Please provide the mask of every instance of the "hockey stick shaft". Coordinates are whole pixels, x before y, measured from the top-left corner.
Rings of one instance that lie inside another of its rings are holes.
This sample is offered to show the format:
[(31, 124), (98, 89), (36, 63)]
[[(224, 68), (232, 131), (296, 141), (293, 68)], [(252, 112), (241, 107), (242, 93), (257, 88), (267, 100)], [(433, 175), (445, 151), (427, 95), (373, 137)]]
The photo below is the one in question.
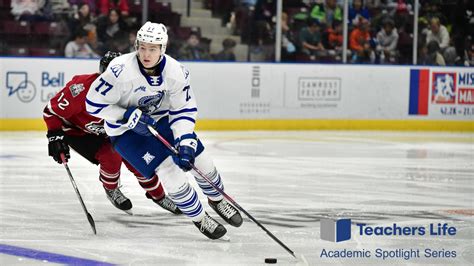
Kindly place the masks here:
[(71, 172), (69, 168), (64, 154), (62, 153), (61, 152), (61, 156), (62, 164), (64, 165), (77, 196), (82, 206), (84, 213), (85, 211), (86, 216), (94, 234), (96, 234), (96, 230), (95, 223), (91, 215), (88, 211), (83, 200), (81, 195), (78, 189), (74, 179)]
[[(275, 241), (289, 253), (296, 258), (296, 256), (294, 252), (266, 228), (250, 214), (234, 200), (226, 193), (221, 189), (214, 184), (211, 180), (194, 165), (192, 165), (193, 170), (199, 174), (203, 178), (216, 190), (225, 198), (241, 211), (264, 231)], [(162, 142), (174, 155), (178, 155), (178, 151), (164, 138), (152, 127), (148, 125), (148, 128), (152, 134)]]

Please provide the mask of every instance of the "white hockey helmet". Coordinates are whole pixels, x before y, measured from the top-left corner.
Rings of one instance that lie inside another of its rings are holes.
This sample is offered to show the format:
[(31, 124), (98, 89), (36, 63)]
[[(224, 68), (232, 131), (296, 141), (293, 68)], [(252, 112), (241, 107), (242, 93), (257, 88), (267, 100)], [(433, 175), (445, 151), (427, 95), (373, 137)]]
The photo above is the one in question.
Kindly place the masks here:
[(165, 53), (168, 40), (167, 30), (166, 26), (160, 23), (153, 23), (148, 21), (138, 30), (135, 43), (135, 48), (138, 49), (139, 42), (141, 42), (153, 44), (157, 44), (161, 45), (161, 53), (163, 54)]

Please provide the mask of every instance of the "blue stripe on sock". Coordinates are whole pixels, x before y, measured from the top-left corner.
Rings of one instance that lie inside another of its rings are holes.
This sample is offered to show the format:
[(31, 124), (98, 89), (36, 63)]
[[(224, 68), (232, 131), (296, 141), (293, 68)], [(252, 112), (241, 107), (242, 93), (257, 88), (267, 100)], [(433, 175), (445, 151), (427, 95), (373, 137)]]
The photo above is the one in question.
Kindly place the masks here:
[(188, 208), (194, 205), (197, 201), (197, 194), (198, 193), (194, 192), (189, 200), (182, 202), (175, 201), (178, 206), (178, 207), (183, 208)]
[[(220, 195), (220, 193), (215, 189), (206, 181), (202, 179), (197, 179), (197, 182), (199, 186), (203, 191), (203, 193), (207, 196), (215, 197)], [(215, 172), (214, 177), (215, 178), (211, 178), (211, 182), (213, 182), (216, 186), (222, 190), (224, 189), (224, 187), (220, 177), (220, 175)]]
[(197, 209), (195, 211), (186, 213), (189, 217), (194, 217), (198, 215), (203, 211), (202, 206), (203, 205), (199, 204)]
[(206, 196), (215, 197), (219, 196), (220, 194), (220, 193), (216, 191), (214, 192), (210, 192), (204, 191), (204, 193)]
[(179, 200), (185, 197), (191, 192), (191, 189), (188, 183), (185, 188), (182, 190), (176, 193), (170, 193), (170, 196), (175, 200)]

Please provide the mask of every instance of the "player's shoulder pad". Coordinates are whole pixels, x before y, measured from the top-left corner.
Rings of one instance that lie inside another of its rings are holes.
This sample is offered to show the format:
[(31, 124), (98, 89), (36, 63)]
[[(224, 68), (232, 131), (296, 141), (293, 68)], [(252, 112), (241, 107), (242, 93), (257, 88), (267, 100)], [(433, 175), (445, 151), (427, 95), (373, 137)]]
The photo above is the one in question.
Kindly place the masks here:
[(182, 64), (173, 58), (169, 56), (165, 55), (166, 56), (165, 77), (168, 78), (173, 79), (179, 82), (187, 83), (189, 79), (190, 75), (190, 73), (188, 69)]

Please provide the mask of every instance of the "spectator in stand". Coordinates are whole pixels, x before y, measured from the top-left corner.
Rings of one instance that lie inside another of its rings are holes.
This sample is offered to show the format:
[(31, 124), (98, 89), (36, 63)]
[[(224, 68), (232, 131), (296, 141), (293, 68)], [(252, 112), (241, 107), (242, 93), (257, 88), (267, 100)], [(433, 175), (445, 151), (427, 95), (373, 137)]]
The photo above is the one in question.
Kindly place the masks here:
[(196, 32), (191, 32), (190, 36), (188, 38), (186, 43), (180, 50), (179, 55), (179, 59), (182, 60), (209, 60), (210, 58), (209, 54), (206, 50), (201, 47), (200, 42), (200, 37), (198, 33)]
[(382, 6), (382, 4), (383, 0), (366, 0), (365, 2), (365, 6), (370, 9), (379, 8), (383, 7)]
[(256, 21), (264, 21), (270, 24), (274, 22), (272, 20), (276, 12), (276, 6), (273, 0), (257, 0), (256, 4), (255, 5), (255, 11), (254, 15)]
[(472, 40), (468, 40), (469, 44), (467, 50), (465, 51), (466, 55), (465, 56), (466, 60), (465, 62), (465, 66), (474, 66), (474, 42)]
[(336, 60), (338, 60), (342, 59), (341, 54), (342, 56), (343, 35), (343, 26), (342, 21), (338, 20), (334, 20), (332, 27), (327, 29), (328, 35), (328, 47), (332, 52), (329, 53), (335, 55), (336, 55)]
[(333, 23), (331, 28), (328, 28), (328, 40), (329, 48), (339, 50), (337, 49), (342, 49), (343, 41), (343, 32), (342, 34), (343, 28), (342, 21), (336, 20)]
[(97, 25), (97, 31), (98, 39), (101, 43), (103, 47), (103, 51), (109, 50), (118, 51), (123, 51), (128, 45), (128, 32), (127, 25), (122, 19), (120, 11), (117, 9), (110, 9), (107, 17), (103, 17), (99, 18)]
[(264, 57), (267, 57), (266, 51), (269, 45), (274, 45), (274, 37), (273, 30), (275, 11), (275, 3), (271, 0), (258, 0), (255, 6), (254, 16), (254, 20), (251, 24), (251, 37), (250, 41), (253, 46), (251, 51), (255, 52), (262, 53)]
[(326, 25), (332, 25), (332, 24), (334, 20), (338, 20), (342, 21), (343, 19), (343, 12), (341, 7), (337, 5), (337, 4), (336, 0), (326, 0), (324, 5), (322, 4), (316, 4), (311, 11), (310, 16), (311, 18), (316, 19), (321, 23), (325, 24)]
[(108, 15), (110, 10), (113, 9), (118, 9), (120, 14), (124, 17), (128, 17), (129, 15), (129, 8), (127, 0), (100, 0), (100, 14), (104, 16)]
[(455, 65), (457, 60), (459, 60), (459, 57), (458, 59), (457, 54), (455, 48), (452, 46), (450, 46), (444, 50), (443, 54), (442, 54), (445, 61), (446, 65), (450, 66)]
[(74, 10), (79, 9), (83, 4), (87, 4), (88, 5), (90, 9), (90, 12), (94, 17), (97, 13), (97, 9), (96, 0), (68, 0), (70, 4)]
[(71, 7), (69, 2), (67, 1), (69, 0), (47, 0), (47, 4), (46, 4), (48, 11), (49, 12), (50, 12), (53, 17), (56, 17), (69, 14)]
[[(167, 30), (168, 38), (170, 40), (177, 40), (175, 41), (168, 42), (168, 44), (166, 48), (166, 54), (174, 58), (178, 58), (179, 56), (180, 49), (182, 48), (183, 44), (185, 41), (179, 39), (178, 36), (176, 36), (175, 32), (172, 30), (170, 26), (166, 26)], [(136, 29), (135, 33), (137, 31)]]
[(135, 30), (131, 31), (129, 31), (128, 36), (128, 45), (122, 52), (122, 53), (126, 53), (135, 52), (136, 51), (135, 47), (136, 35), (137, 31)]
[(430, 30), (428, 30), (426, 38), (426, 43), (431, 43), (429, 42), (434, 41), (438, 43), (441, 50), (442, 50), (446, 49), (449, 45), (450, 38), (449, 33), (445, 26), (441, 25), (439, 18), (435, 17), (431, 19), (430, 24)]
[(85, 3), (82, 3), (78, 8), (78, 9), (69, 20), (69, 26), (70, 32), (74, 33), (78, 31), (77, 30), (81, 28), (87, 31), (89, 35), (89, 41), (92, 41), (92, 39), (96, 39), (96, 25), (94, 24), (95, 20), (95, 18), (91, 12), (89, 4)]
[[(411, 34), (407, 30), (407, 25), (405, 24), (401, 24), (398, 29), (398, 33), (399, 37), (397, 46), (398, 56), (398, 63), (401, 64), (412, 64), (413, 62), (413, 38)], [(418, 41), (419, 48), (421, 43), (423, 42), (424, 43), (426, 38), (419, 38), (419, 43)]]
[(229, 61), (233, 62), (236, 61), (236, 57), (234, 51), (236, 44), (236, 43), (233, 39), (227, 38), (225, 39), (224, 39), (222, 44), (224, 49), (214, 56), (214, 59), (217, 61)]
[(389, 63), (393, 63), (396, 61), (398, 40), (399, 38), (397, 30), (394, 25), (394, 22), (390, 19), (386, 19), (384, 22), (383, 27), (377, 34), (377, 44), (376, 49), (378, 58), (380, 59), (380, 63), (385, 63), (388, 58)]
[(406, 13), (410, 13), (412, 10), (412, 5), (406, 2), (408, 1), (405, 0), (386, 0), (384, 5), (384, 9), (387, 9), (390, 15), (390, 16), (394, 16), (396, 14)]
[(319, 56), (324, 55), (325, 49), (322, 43), (321, 29), (320, 25), (318, 21), (313, 19), (309, 19), (307, 27), (301, 29), (299, 33), (299, 39), (301, 43), (301, 48), (303, 53), (310, 55), (311, 60), (315, 60)]
[(67, 44), (65, 48), (65, 57), (76, 58), (99, 58), (100, 56), (93, 51), (87, 42), (87, 40), (88, 32), (81, 28), (76, 32), (75, 37), (75, 39), (67, 43)]
[(359, 22), (360, 18), (364, 18), (368, 20), (370, 20), (370, 15), (368, 9), (363, 5), (363, 1), (361, 0), (354, 0), (351, 7), (349, 9), (348, 20), (349, 18), (349, 24), (352, 25), (356, 26)]
[(350, 35), (350, 48), (353, 53), (353, 60), (352, 58), (353, 63), (365, 63), (369, 62), (374, 63), (375, 61), (375, 54), (371, 48), (370, 41), (371, 37), (369, 31), (370, 24), (368, 20), (362, 18), (360, 22), (358, 27), (354, 28)]
[(15, 18), (16, 20), (27, 21), (39, 21), (44, 20), (44, 15), (43, 17), (42, 9), (45, 5), (46, 1), (44, 0), (11, 0), (11, 13)]
[(294, 42), (294, 37), (290, 28), (288, 20), (288, 14), (284, 12), (282, 12), (282, 16), (281, 29), (282, 34), (281, 43), (282, 41), (281, 50), (281, 56), (284, 61), (292, 59), (292, 55), (295, 53), (296, 49)]
[[(426, 1), (422, 4), (422, 8), (420, 8), (420, 19), (424, 20), (428, 22), (433, 18), (437, 17), (440, 21), (445, 22), (447, 21), (446, 17), (443, 13), (439, 11), (440, 5), (440, 1), (438, 0), (432, 0), (430, 1)], [(459, 6), (458, 6), (457, 8), (463, 8)]]
[(452, 42), (457, 54), (456, 65), (460, 65), (469, 66), (468, 52), (470, 48), (470, 44), (471, 40), (474, 36), (474, 1), (470, 0), (457, 0), (456, 8), (453, 13), (452, 28), (450, 34)]
[(438, 42), (434, 41), (430, 41), (424, 49), (425, 50), (422, 54), (425, 56), (421, 58), (419, 64), (426, 65), (441, 66), (445, 66), (446, 64), (444, 59), (440, 52), (440, 47)]

